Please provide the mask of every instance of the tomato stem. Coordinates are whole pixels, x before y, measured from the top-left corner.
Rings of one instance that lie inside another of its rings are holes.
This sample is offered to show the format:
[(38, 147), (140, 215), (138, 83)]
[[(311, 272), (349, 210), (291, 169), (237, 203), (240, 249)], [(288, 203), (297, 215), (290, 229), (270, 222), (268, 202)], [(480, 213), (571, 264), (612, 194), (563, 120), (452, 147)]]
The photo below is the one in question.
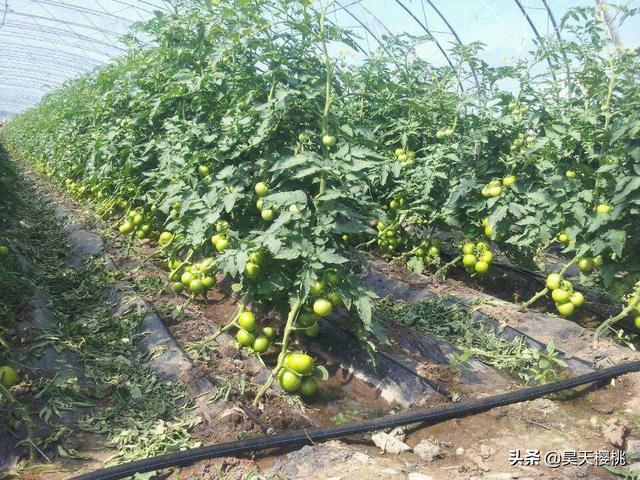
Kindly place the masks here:
[(35, 435), (33, 423), (24, 405), (15, 399), (15, 398), (4, 385), (0, 384), (0, 396), (6, 400), (7, 404), (14, 405), (14, 412), (18, 413), (20, 419), (24, 422), (27, 433), (27, 437), (29, 445), (30, 458), (31, 462), (36, 460), (36, 445), (34, 441)]
[(443, 280), (446, 276), (446, 274), (449, 268), (453, 266), (457, 263), (462, 260), (462, 255), (459, 255), (452, 260), (441, 267), (436, 271), (434, 275), (436, 279)]
[(546, 295), (549, 291), (549, 290), (545, 285), (544, 289), (541, 290), (535, 294), (527, 301), (520, 306), (518, 310), (522, 311), (527, 309), (528, 308), (538, 300)]
[(216, 341), (219, 336), (237, 326), (237, 320), (241, 314), (245, 311), (246, 304), (250, 293), (247, 291), (239, 301), (237, 310), (227, 323), (223, 326), (218, 328), (214, 333), (205, 337), (200, 341), (190, 344), (187, 350), (190, 352), (197, 351), (201, 351), (207, 348)]
[(262, 386), (256, 395), (253, 402), (254, 407), (257, 407), (260, 400), (272, 385), (274, 380), (279, 372), (283, 368), (285, 358), (288, 352), (288, 346), (289, 336), (295, 327), (293, 327), (302, 303), (300, 296), (298, 296), (291, 309), (288, 315), (283, 334), (281, 350), (278, 357), (278, 362), (271, 372), (267, 381)]
[(185, 302), (181, 305), (176, 313), (173, 318), (175, 319), (181, 316), (186, 308), (195, 298), (195, 293), (192, 293)]

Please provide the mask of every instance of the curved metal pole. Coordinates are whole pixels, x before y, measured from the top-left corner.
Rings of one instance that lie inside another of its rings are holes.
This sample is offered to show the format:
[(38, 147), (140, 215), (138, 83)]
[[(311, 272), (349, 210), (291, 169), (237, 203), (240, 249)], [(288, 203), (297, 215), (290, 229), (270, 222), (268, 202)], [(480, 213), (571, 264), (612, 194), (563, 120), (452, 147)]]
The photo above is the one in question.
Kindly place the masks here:
[(553, 27), (558, 43), (561, 48), (562, 55), (565, 62), (566, 73), (568, 88), (569, 92), (572, 92), (572, 85), (569, 59), (568, 58), (566, 52), (563, 47), (564, 43), (560, 33), (560, 30), (553, 14), (548, 4), (547, 0), (542, 0), (548, 15)]
[[(523, 6), (520, 0), (514, 0), (523, 15), (540, 43), (542, 45), (543, 41), (542, 37), (539, 33), (535, 25)], [(546, 59), (549, 66), (552, 77), (556, 82), (557, 80), (554, 72), (552, 63), (548, 57)]]
[[(337, 0), (334, 2), (343, 10), (372, 36), (377, 42), (380, 46), (384, 48), (382, 41), (375, 35), (373, 31), (356, 16), (348, 9), (348, 6), (342, 6), (340, 2)], [(359, 48), (363, 53), (368, 54), (362, 47)]]
[[(425, 0), (432, 8), (444, 23), (453, 35), (459, 45), (462, 46), (463, 44), (459, 36), (456, 31), (441, 11), (437, 7), (432, 0)], [(473, 66), (469, 62), (469, 67), (470, 67), (477, 87), (479, 86), (479, 82), (476, 71)]]
[[(394, 1), (403, 8), (421, 27), (433, 40), (437, 47), (445, 58), (447, 62), (454, 71), (455, 67), (444, 49), (435, 37), (426, 26), (423, 22), (422, 22), (399, 0)], [(462, 92), (464, 92), (464, 88), (461, 82), (458, 78), (458, 83)]]

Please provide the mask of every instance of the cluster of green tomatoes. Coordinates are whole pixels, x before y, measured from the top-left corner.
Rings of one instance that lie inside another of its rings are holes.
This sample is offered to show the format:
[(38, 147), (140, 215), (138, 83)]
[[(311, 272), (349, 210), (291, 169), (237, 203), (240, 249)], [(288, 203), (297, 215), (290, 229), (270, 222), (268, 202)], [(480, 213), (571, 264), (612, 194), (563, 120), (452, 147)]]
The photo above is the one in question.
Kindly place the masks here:
[(527, 147), (531, 147), (535, 141), (536, 137), (532, 135), (525, 135), (524, 133), (520, 133), (512, 143), (510, 146), (510, 152), (515, 153), (517, 152), (523, 155), (527, 153)]
[(427, 238), (409, 252), (415, 256), (422, 259), (424, 264), (435, 264), (438, 262), (440, 255), (440, 248), (442, 243), (441, 239), (437, 238)]
[[(263, 198), (269, 193), (269, 187), (267, 183), (263, 181), (260, 181), (254, 186), (254, 190), (258, 197), (256, 203), (256, 207), (260, 212), (261, 218), (266, 222), (270, 222), (276, 217), (278, 210), (277, 206), (271, 206), (268, 208), (264, 208), (264, 202)], [(289, 211), (295, 214), (301, 212), (298, 206), (294, 204), (289, 206)]]
[(254, 314), (249, 311), (243, 311), (238, 317), (235, 323), (237, 328), (236, 339), (241, 346), (250, 348), (257, 353), (263, 353), (267, 351), (272, 341), (275, 339), (276, 333), (274, 328), (267, 326), (262, 328), (260, 333), (257, 333), (258, 325)]
[(474, 273), (483, 274), (487, 272), (494, 256), (490, 249), (489, 245), (485, 242), (481, 241), (476, 243), (470, 242), (464, 243), (462, 247), (462, 263), (470, 273)]
[(438, 130), (435, 135), (436, 139), (440, 140), (447, 139), (452, 137), (454, 133), (454, 129), (451, 127), (445, 127), (443, 128)]
[(146, 238), (149, 238), (152, 233), (152, 228), (153, 220), (149, 215), (145, 216), (143, 212), (134, 209), (128, 212), (126, 220), (118, 227), (120, 234), (125, 235), (131, 235), (135, 234), (138, 239), (142, 240)]
[(402, 148), (395, 148), (394, 155), (399, 162), (402, 167), (407, 167), (413, 165), (415, 162), (416, 152), (414, 151)]
[(523, 115), (527, 110), (527, 106), (516, 101), (513, 101), (508, 104), (508, 108), (516, 123), (520, 123), (523, 119)]
[(558, 273), (550, 273), (546, 280), (546, 286), (549, 291), (551, 291), (551, 299), (555, 302), (556, 308), (559, 314), (565, 317), (569, 317), (574, 313), (575, 309), (581, 306), (584, 302), (584, 296), (579, 292), (574, 290), (571, 282), (562, 278), (562, 276)]
[(503, 187), (508, 188), (515, 184), (517, 179), (514, 175), (508, 175), (501, 179), (494, 179), (484, 186), (481, 191), (482, 196), (486, 198), (490, 198), (499, 197), (503, 192)]
[(170, 270), (169, 278), (172, 283), (172, 287), (176, 293), (180, 293), (188, 289), (192, 294), (196, 295), (201, 294), (206, 296), (208, 290), (217, 285), (214, 268), (213, 258), (207, 257), (200, 262), (185, 266), (180, 260), (176, 259), (169, 260), (167, 265)]
[(298, 393), (304, 397), (312, 396), (317, 390), (317, 384), (313, 374), (315, 366), (312, 357), (302, 352), (289, 352), (285, 358), (283, 367), (278, 373), (277, 378), (283, 390), (289, 393)]
[(398, 249), (403, 244), (405, 240), (402, 235), (401, 231), (401, 227), (398, 222), (394, 222), (388, 225), (381, 221), (379, 221), (376, 225), (378, 232), (376, 243), (384, 253), (390, 254)]

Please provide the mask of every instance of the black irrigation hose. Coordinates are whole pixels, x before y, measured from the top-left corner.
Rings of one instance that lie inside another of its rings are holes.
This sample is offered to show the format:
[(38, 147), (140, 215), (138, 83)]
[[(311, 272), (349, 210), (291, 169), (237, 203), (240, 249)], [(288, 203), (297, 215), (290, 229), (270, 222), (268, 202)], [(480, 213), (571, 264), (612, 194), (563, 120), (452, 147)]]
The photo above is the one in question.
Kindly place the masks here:
[(158, 456), (102, 469), (75, 477), (71, 480), (112, 480), (125, 478), (134, 474), (160, 470), (175, 466), (180, 466), (206, 459), (243, 454), (271, 448), (307, 444), (345, 436), (410, 424), (426, 422), (432, 424), (481, 412), (497, 407), (532, 400), (553, 393), (587, 384), (604, 381), (624, 374), (640, 371), (640, 361), (634, 361), (560, 381), (485, 398), (436, 408), (402, 412), (398, 414), (342, 425), (313, 428), (246, 440), (202, 447)]

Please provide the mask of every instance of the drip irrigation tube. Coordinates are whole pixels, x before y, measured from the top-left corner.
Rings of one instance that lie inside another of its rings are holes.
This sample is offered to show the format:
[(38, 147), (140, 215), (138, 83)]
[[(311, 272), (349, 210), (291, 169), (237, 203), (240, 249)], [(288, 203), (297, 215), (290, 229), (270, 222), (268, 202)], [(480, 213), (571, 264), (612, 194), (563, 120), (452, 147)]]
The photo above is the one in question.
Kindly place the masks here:
[(427, 423), (432, 424), (481, 412), (497, 407), (532, 400), (553, 393), (596, 382), (601, 382), (628, 373), (640, 371), (640, 360), (623, 364), (560, 381), (485, 398), (431, 409), (408, 411), (393, 415), (347, 424), (299, 430), (270, 436), (203, 447), (167, 454), (110, 467), (74, 477), (72, 480), (113, 480), (125, 478), (136, 474), (190, 464), (197, 461), (219, 457), (231, 456), (273, 448), (307, 444), (345, 436), (417, 423)]

